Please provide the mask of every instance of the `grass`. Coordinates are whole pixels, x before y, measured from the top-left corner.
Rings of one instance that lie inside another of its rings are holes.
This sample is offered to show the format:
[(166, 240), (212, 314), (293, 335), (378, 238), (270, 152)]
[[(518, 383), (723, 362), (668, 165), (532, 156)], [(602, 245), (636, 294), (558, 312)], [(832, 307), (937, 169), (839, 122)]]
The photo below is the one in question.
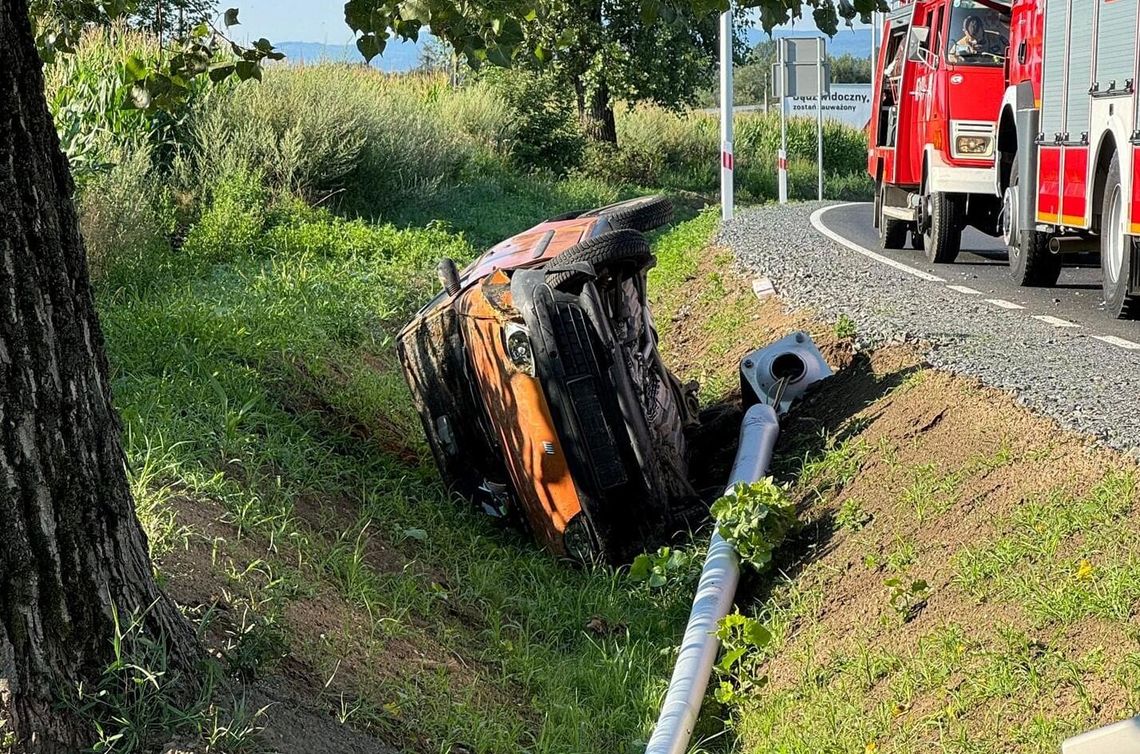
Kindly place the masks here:
[[(448, 224), (414, 228), (410, 214), (400, 226), (345, 219), (292, 201), (268, 201), (257, 185), (238, 176), (213, 191), (213, 199), (187, 234), (183, 254), (138, 285), (99, 286), (99, 302), (140, 513), (161, 568), (184, 551), (204, 548), (224, 584), (227, 608), (214, 638), (227, 675), (238, 684), (264, 677), (287, 655), (329, 684), (321, 699), (331, 715), (409, 750), (531, 751), (536, 752), (635, 751), (648, 734), (670, 665), (662, 659), (679, 637), (690, 597), (685, 583), (652, 590), (609, 568), (572, 569), (554, 561), (523, 538), (454, 503), (438, 484), (394, 357), (394, 333), (435, 288), (434, 263), (442, 254), (469, 260), (480, 249), (467, 239), (495, 234), (512, 222), (504, 206), (515, 207), (514, 231), (544, 212), (599, 199), (597, 186), (570, 183), (554, 189), (530, 178), (505, 183), (499, 197), (478, 199)], [(706, 214), (655, 241), (665, 259), (691, 244), (703, 244), (715, 224)], [(325, 601), (339, 606), (319, 637), (295, 616)], [(216, 534), (182, 515), (191, 508), (220, 512), (224, 533)], [(493, 217), (478, 213), (479, 201), (501, 208)], [(427, 672), (417, 671), (418, 656), (430, 658)], [(587, 629), (595, 619), (612, 630)]]

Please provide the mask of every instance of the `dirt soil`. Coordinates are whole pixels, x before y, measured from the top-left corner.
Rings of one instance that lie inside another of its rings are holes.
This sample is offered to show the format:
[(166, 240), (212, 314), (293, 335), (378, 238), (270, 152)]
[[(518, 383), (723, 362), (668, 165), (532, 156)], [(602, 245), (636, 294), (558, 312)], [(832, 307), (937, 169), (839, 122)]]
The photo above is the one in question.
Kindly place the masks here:
[[(723, 260), (714, 253), (705, 255), (692, 282), (664, 296), (668, 335), (665, 355), (681, 377), (732, 384), (741, 354), (798, 330), (809, 331), (837, 373), (796, 406), (784, 423), (772, 472), (792, 485), (803, 527), (795, 541), (785, 546), (775, 575), (747, 580), (737, 604), (781, 625), (769, 658), (754, 669), (765, 684), (739, 707), (743, 750), (819, 751), (824, 742), (835, 751), (855, 750), (836, 740), (781, 729), (799, 724), (754, 712), (779, 699), (801, 715), (824, 717), (834, 713), (806, 701), (857, 658), (884, 658), (863, 696), (850, 701), (866, 720), (889, 721), (865, 742), (866, 751), (1057, 751), (1062, 737), (1134, 714), (1137, 688), (1129, 669), (1138, 634), (1136, 614), (1113, 620), (1094, 614), (1075, 620), (1045, 620), (1025, 608), (1032, 599), (1049, 599), (1013, 582), (1040, 565), (1033, 554), (1006, 554), (1008, 573), (997, 571), (987, 594), (963, 587), (959, 558), (975, 549), (999, 548), (1028, 504), (1047, 499), (1081, 500), (1110, 475), (1135, 473), (1135, 463), (1018, 406), (1011, 396), (965, 378), (929, 369), (912, 346), (887, 345), (867, 354), (810, 312), (788, 310), (776, 296), (757, 301), (748, 278), (723, 274)], [(967, 678), (976, 666), (1007, 661), (1032, 677), (1045, 656), (1067, 669), (1046, 694), (1031, 691), (1028, 678), (984, 704), (963, 702), (968, 681), (988, 684), (989, 678)], [(896, 699), (936, 635), (961, 629), (964, 657), (941, 686), (927, 680)], [(905, 586), (924, 581), (927, 587), (899, 614), (884, 583), (894, 577)], [(716, 431), (697, 443), (696, 455), (722, 458), (735, 443)], [(1061, 544), (1059, 557), (1074, 558), (1084, 541), (1080, 531)], [(1018, 637), (1031, 659), (1002, 657), (1011, 637)], [(1119, 557), (1133, 564), (1140, 556), (1139, 545)], [(722, 321), (728, 309), (741, 311), (735, 321)], [(732, 407), (740, 396), (728, 393), (721, 404)], [(836, 721), (839, 729), (864, 720)], [(858, 510), (858, 523), (842, 520)]]

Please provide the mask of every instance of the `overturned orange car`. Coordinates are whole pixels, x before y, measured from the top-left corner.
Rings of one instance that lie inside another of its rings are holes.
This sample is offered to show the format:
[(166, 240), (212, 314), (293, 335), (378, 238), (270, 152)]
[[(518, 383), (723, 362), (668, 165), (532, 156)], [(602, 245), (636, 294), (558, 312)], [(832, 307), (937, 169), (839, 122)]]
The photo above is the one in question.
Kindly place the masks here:
[(646, 197), (602, 208), (557, 216), (496, 245), (461, 271), (447, 258), (439, 263), (444, 289), (399, 333), (399, 356), (429, 443), (446, 484), (491, 515), (519, 521), (550, 552), (582, 561), (603, 560), (620, 563), (662, 537), (698, 500), (689, 480), (686, 432), (697, 424), (696, 385), (682, 385), (663, 364), (647, 300), (646, 274), (655, 261), (643, 233), (670, 222), (673, 208), (665, 198)]

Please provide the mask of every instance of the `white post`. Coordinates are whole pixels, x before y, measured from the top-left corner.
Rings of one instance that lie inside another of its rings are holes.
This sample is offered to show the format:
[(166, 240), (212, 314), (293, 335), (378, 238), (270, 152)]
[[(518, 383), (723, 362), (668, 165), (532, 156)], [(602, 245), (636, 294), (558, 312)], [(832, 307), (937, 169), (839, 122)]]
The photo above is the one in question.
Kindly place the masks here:
[(788, 200), (787, 161), (787, 133), (785, 107), (788, 79), (788, 64), (786, 58), (786, 41), (780, 40), (780, 53), (778, 57), (780, 62), (777, 72), (779, 82), (777, 102), (780, 113), (781, 135), (780, 147), (778, 151), (778, 193), (779, 203), (786, 204)]
[(731, 3), (729, 9), (720, 16), (720, 95), (721, 171), (721, 190), (722, 220), (732, 220), (734, 205), (734, 195), (733, 114), (733, 31)]
[(817, 170), (818, 176), (817, 199), (822, 202), (824, 195), (823, 135), (822, 124), (823, 70), (823, 59), (825, 51), (825, 44), (823, 38), (817, 38)]

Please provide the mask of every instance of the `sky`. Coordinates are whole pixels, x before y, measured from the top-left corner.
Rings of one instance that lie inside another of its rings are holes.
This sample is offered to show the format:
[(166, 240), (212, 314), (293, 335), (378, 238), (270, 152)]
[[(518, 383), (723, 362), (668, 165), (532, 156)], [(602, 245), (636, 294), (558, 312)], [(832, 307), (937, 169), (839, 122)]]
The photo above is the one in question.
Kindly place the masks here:
[[(331, 44), (342, 44), (354, 41), (351, 31), (344, 23), (343, 10), (344, 0), (227, 0), (231, 4), (239, 8), (241, 25), (236, 35), (241, 39), (251, 40), (263, 37), (275, 42), (293, 41), (320, 42)], [(794, 24), (792, 28), (805, 31), (815, 30), (809, 15)], [(229, 7), (226, 2), (221, 2), (218, 7)]]

